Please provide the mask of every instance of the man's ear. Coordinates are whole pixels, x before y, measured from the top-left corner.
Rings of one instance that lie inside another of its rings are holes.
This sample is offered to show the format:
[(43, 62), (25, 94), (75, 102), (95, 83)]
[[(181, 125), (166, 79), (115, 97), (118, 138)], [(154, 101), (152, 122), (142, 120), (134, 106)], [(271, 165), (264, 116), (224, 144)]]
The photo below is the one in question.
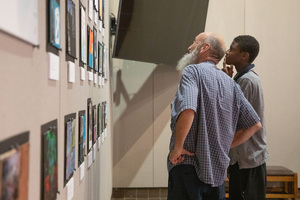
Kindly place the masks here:
[(204, 44), (200, 47), (200, 51), (198, 51), (202, 53), (208, 51), (210, 49), (210, 45), (206, 43)]

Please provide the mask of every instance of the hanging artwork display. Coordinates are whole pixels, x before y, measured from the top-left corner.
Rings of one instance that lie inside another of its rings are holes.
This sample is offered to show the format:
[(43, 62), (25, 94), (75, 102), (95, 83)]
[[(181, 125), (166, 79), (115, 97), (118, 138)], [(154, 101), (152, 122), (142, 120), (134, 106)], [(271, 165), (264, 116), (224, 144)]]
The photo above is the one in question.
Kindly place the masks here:
[(98, 66), (99, 70), (97, 71), (99, 71), (99, 75), (102, 76), (103, 62), (103, 50), (102, 43), (98, 42)]
[(98, 0), (99, 8), (99, 18), (102, 22), (103, 20), (103, 4), (102, 0)]
[(76, 58), (76, 30), (75, 11), (75, 5), (72, 0), (67, 0), (66, 3), (66, 45), (67, 53), (74, 58)]
[(106, 56), (106, 48), (104, 44), (103, 45), (103, 54), (102, 59), (103, 57), (102, 66), (102, 77), (106, 79), (106, 72), (107, 68), (106, 70), (107, 65), (106, 67), (107, 62), (106, 64), (107, 61)]
[(102, 0), (102, 27), (105, 28), (105, 0)]
[(96, 143), (98, 137), (97, 130), (97, 112), (96, 105), (94, 105), (93, 108), (93, 144)]
[(61, 19), (60, 12), (61, 14), (60, 7), (60, 0), (49, 0), (49, 40), (50, 44), (59, 49), (60, 49), (61, 45), (61, 32), (60, 27), (61, 23)]
[(85, 153), (86, 147), (86, 115), (84, 110), (82, 111), (80, 111), (78, 116), (79, 122), (78, 146), (78, 166), (79, 166), (83, 163), (84, 159), (84, 156), (87, 154)]
[(87, 29), (88, 33), (88, 65), (92, 70), (93, 68), (93, 42), (94, 44), (93, 37), (93, 31), (88, 25)]
[(65, 175), (64, 180), (65, 186), (67, 183), (73, 175), (73, 173), (75, 169), (75, 141), (76, 121), (76, 113), (75, 113), (65, 116)]
[(98, 113), (97, 120), (98, 118), (97, 122), (98, 126), (97, 129), (98, 127), (98, 131), (97, 134), (99, 138), (102, 132), (102, 122), (101, 124), (102, 120), (102, 106), (99, 102), (98, 107)]
[(80, 28), (80, 47), (81, 51), (80, 55), (80, 59), (85, 65), (87, 61), (86, 55), (87, 57), (86, 48), (86, 27), (85, 14), (85, 10), (83, 6), (80, 6), (80, 21), (81, 19)]
[(94, 52), (93, 50), (94, 60), (94, 71), (97, 72), (98, 72), (98, 55), (97, 50), (98, 50), (97, 46), (98, 48), (97, 44), (98, 46), (97, 35), (97, 30), (94, 26), (93, 28), (93, 34), (94, 38), (93, 45), (94, 45), (93, 48)]
[(3, 15), (0, 18), (0, 29), (21, 39), (34, 45), (38, 45), (38, 0), (10, 0), (8, 1), (2, 1), (0, 8), (0, 13)]
[(57, 120), (54, 120), (42, 126), (41, 130), (42, 132), (42, 167), (42, 199), (45, 200), (55, 200), (57, 196), (58, 186), (58, 166), (57, 157), (58, 153), (57, 146)]
[(88, 104), (87, 108), (88, 112), (87, 117), (87, 152), (89, 153), (91, 151), (93, 142), (93, 113), (92, 102), (90, 98), (87, 101), (87, 106)]

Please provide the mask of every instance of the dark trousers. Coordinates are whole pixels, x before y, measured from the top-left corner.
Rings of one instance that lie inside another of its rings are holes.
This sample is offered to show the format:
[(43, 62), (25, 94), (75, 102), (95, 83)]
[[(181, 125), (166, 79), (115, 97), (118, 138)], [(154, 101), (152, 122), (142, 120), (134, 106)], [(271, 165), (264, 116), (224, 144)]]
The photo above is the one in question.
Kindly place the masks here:
[(229, 179), (229, 199), (232, 200), (263, 200), (265, 199), (266, 191), (266, 164), (264, 164), (254, 168), (244, 169), (239, 169), (239, 166), (237, 162), (236, 164), (232, 165), (230, 165), (228, 170), (230, 178)]
[(178, 165), (171, 170), (169, 174), (168, 191), (168, 200), (225, 200), (225, 192), (224, 185), (218, 187), (214, 187), (201, 181), (196, 174), (195, 167), (191, 165)]

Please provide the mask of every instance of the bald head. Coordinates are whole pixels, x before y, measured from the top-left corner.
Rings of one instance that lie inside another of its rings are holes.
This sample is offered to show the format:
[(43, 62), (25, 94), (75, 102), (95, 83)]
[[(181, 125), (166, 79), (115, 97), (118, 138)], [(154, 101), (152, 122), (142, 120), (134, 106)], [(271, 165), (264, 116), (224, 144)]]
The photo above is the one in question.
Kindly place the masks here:
[(203, 33), (203, 39), (204, 37), (203, 43), (206, 43), (210, 45), (210, 47), (209, 56), (218, 60), (217, 62), (218, 62), (222, 59), (226, 52), (226, 48), (224, 40), (219, 34), (209, 32), (205, 32), (198, 35), (202, 35)]

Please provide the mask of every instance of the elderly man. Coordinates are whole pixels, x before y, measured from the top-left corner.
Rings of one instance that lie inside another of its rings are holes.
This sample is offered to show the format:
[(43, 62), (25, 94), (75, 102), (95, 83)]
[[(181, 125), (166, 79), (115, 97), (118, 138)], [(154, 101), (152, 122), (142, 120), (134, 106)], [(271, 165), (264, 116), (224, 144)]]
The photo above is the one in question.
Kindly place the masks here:
[(174, 100), (171, 106), (171, 126), (172, 134), (170, 142), (170, 152), (168, 158), (169, 184), (168, 185), (168, 200), (203, 200), (201, 199), (214, 200), (225, 199), (225, 193), (223, 184), (226, 177), (226, 173), (229, 162), (228, 154), (230, 149), (241, 144), (250, 138), (255, 132), (261, 128), (260, 119), (250, 104), (245, 98), (239, 86), (228, 76), (215, 66), (221, 60), (224, 55), (226, 50), (224, 40), (218, 34), (212, 33), (201, 33), (195, 39), (192, 45), (188, 48), (188, 52), (178, 63), (177, 68), (182, 70), (182, 77)]

